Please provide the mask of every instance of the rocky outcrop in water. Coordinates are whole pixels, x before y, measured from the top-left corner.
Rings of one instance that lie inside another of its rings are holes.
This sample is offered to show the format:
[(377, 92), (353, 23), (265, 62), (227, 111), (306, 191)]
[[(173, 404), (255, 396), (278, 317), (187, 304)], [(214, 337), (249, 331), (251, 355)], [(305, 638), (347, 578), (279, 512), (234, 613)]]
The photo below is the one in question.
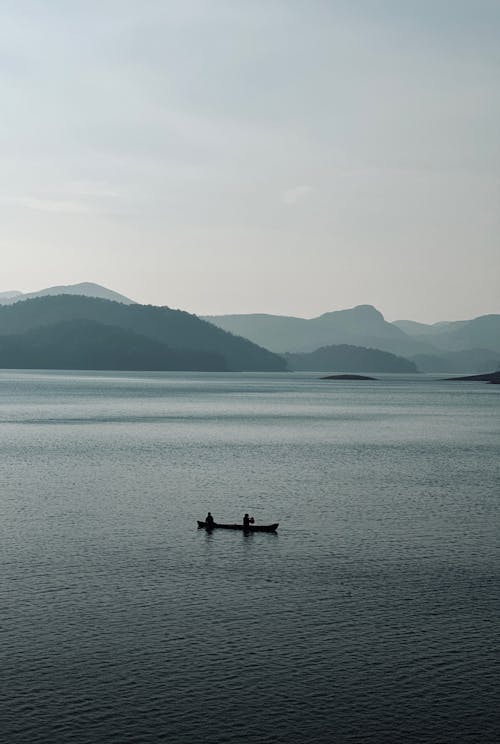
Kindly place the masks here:
[(338, 375), (332, 375), (319, 378), (325, 380), (344, 380), (365, 381), (376, 380), (377, 378), (372, 377), (368, 376), (353, 374), (342, 374)]
[(448, 381), (468, 381), (487, 382), (491, 384), (500, 384), (500, 370), (495, 372), (491, 373), (458, 377), (448, 378), (444, 378)]

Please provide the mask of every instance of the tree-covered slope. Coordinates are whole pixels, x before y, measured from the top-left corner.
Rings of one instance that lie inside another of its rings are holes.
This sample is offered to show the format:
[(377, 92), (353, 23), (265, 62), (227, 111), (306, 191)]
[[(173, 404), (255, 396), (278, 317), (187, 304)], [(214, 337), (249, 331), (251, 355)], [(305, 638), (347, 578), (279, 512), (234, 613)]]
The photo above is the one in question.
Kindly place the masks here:
[(0, 336), (0, 368), (115, 370), (183, 370), (222, 371), (226, 369), (224, 357), (218, 353), (174, 350), (165, 345), (129, 330), (84, 319), (76, 319), (43, 326), (20, 333)]
[(289, 353), (284, 355), (291, 370), (302, 371), (362, 372), (410, 373), (419, 371), (414, 363), (402, 357), (376, 349), (347, 345), (333, 345), (322, 347), (310, 353)]
[(172, 349), (222, 355), (226, 369), (232, 371), (280, 371), (287, 368), (283, 358), (247, 340), (230, 334), (186, 312), (167, 308), (135, 304), (127, 305), (102, 299), (81, 296), (59, 295), (20, 301), (12, 305), (0, 307), (0, 335), (22, 333), (39, 327), (76, 319), (85, 319), (129, 330), (166, 345)]

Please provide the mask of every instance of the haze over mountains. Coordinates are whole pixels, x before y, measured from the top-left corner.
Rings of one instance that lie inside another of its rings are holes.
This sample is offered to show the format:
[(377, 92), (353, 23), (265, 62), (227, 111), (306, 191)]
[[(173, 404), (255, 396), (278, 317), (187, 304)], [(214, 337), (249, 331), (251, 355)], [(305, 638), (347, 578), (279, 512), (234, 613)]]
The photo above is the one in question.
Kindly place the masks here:
[[(411, 323), (415, 326), (411, 332), (407, 326), (406, 333), (418, 340), (425, 340), (437, 348), (449, 351), (459, 351), (469, 348), (487, 348), (500, 351), (500, 315), (492, 314), (478, 317), (470, 320), (438, 323), (428, 326)], [(393, 324), (404, 330), (405, 321), (398, 321)]]
[(383, 372), (421, 371), (444, 372), (483, 372), (500, 367), (500, 315), (487, 315), (467, 321), (447, 321), (429, 325), (409, 320), (388, 322), (375, 307), (367, 305), (327, 313), (312, 319), (261, 314), (199, 317), (179, 310), (141, 305), (114, 291), (92, 282), (46, 288), (34, 293), (0, 292), (0, 366), (99, 369), (252, 370), (278, 370), (289, 369), (339, 372), (350, 371)]
[(487, 315), (468, 321), (445, 322), (429, 326), (411, 321), (388, 322), (377, 309), (369, 305), (362, 305), (350, 309), (326, 313), (316, 318), (309, 319), (261, 314), (210, 316), (202, 316), (227, 331), (242, 335), (278, 353), (299, 353), (310, 352), (325, 346), (348, 344), (386, 351), (414, 361), (421, 371), (450, 371), (491, 369), (491, 365), (498, 365), (500, 358), (500, 315)]
[(71, 285), (62, 285), (46, 288), (35, 292), (25, 293), (13, 290), (12, 291), (0, 292), (0, 305), (12, 304), (21, 300), (31, 299), (39, 297), (65, 294), (85, 296), (111, 300), (125, 304), (132, 304), (135, 302), (119, 293), (97, 284), (88, 282)]
[(416, 350), (424, 352), (432, 349), (426, 342), (416, 342), (403, 331), (385, 320), (380, 312), (370, 305), (361, 305), (352, 309), (330, 312), (313, 319), (268, 315), (263, 314), (247, 315), (204, 316), (205, 319), (230, 332), (242, 335), (278, 353), (289, 352), (309, 352), (323, 346), (335, 344), (348, 344), (381, 349), (396, 354), (411, 354)]

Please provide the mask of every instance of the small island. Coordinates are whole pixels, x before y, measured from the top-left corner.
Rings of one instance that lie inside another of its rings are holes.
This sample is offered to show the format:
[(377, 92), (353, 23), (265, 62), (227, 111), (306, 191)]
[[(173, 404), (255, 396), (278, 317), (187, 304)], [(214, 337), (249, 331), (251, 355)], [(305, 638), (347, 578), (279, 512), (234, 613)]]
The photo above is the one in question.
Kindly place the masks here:
[(495, 372), (491, 373), (482, 374), (458, 377), (445, 378), (446, 381), (468, 381), (487, 382), (491, 384), (500, 384), (500, 370)]
[(376, 380), (377, 378), (372, 377), (368, 376), (353, 374), (341, 374), (337, 375), (331, 375), (319, 378), (325, 380), (346, 380), (365, 381)]

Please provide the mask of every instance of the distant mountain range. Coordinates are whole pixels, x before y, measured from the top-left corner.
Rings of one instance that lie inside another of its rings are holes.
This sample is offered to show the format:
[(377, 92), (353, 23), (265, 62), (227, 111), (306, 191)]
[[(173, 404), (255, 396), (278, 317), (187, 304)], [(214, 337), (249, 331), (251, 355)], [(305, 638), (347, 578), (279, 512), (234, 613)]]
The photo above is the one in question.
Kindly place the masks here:
[(98, 298), (64, 294), (34, 298), (0, 307), (0, 368), (22, 367), (84, 369), (175, 369), (217, 371), (280, 371), (287, 367), (283, 358), (245, 339), (233, 336), (187, 312), (137, 304), (126, 304)]
[(204, 316), (204, 318), (227, 331), (241, 335), (275, 352), (309, 352), (323, 346), (345, 344), (381, 349), (399, 355), (405, 355), (421, 352), (432, 352), (433, 347), (424, 341), (416, 341), (399, 328), (386, 321), (381, 313), (371, 305), (361, 305), (352, 309), (330, 312), (313, 319), (307, 319), (285, 316), (263, 315), (240, 315)]
[(493, 370), (500, 369), (500, 353), (485, 349), (468, 349), (462, 351), (434, 353), (436, 354), (418, 354), (413, 356), (412, 360), (422, 372), (450, 373), (457, 372), (483, 372), (486, 370)]
[[(93, 359), (94, 368), (165, 369), (254, 370), (307, 369), (321, 371), (375, 372), (420, 370), (426, 372), (483, 372), (500, 367), (500, 315), (487, 315), (465, 321), (446, 321), (429, 325), (409, 320), (386, 321), (381, 313), (371, 305), (362, 305), (349, 309), (329, 312), (312, 319), (262, 314), (207, 316), (198, 317), (179, 310), (140, 305), (127, 297), (94, 282), (50, 287), (33, 293), (10, 291), (0, 292), (0, 366), (25, 366), (76, 366), (87, 369), (85, 359)], [(71, 329), (87, 350), (80, 354), (68, 336)], [(56, 347), (63, 344), (67, 347), (66, 357), (59, 356)]]
[(17, 291), (12, 291), (0, 292), (0, 305), (12, 304), (21, 300), (31, 299), (39, 297), (65, 294), (76, 295), (80, 295), (110, 300), (126, 304), (133, 304), (134, 301), (112, 290), (106, 288), (98, 284), (86, 282), (72, 285), (65, 285), (55, 286), (43, 289), (36, 292), (24, 293)]
[(396, 321), (393, 325), (399, 328), (416, 340), (425, 341), (431, 344), (436, 348), (448, 351), (460, 351), (473, 348), (490, 349), (500, 353), (500, 314), (490, 314), (464, 321), (443, 322), (430, 325), (408, 321)]
[(429, 326), (411, 321), (388, 322), (378, 310), (369, 305), (362, 305), (351, 309), (331, 312), (311, 319), (260, 314), (244, 315), (202, 316), (207, 320), (229, 332), (241, 335), (278, 353), (308, 353), (321, 347), (346, 344), (377, 349), (401, 356), (415, 362), (421, 371), (482, 371), (491, 369), (492, 360), (497, 359), (496, 364), (500, 364), (500, 315), (488, 315), (467, 321), (445, 322)]

